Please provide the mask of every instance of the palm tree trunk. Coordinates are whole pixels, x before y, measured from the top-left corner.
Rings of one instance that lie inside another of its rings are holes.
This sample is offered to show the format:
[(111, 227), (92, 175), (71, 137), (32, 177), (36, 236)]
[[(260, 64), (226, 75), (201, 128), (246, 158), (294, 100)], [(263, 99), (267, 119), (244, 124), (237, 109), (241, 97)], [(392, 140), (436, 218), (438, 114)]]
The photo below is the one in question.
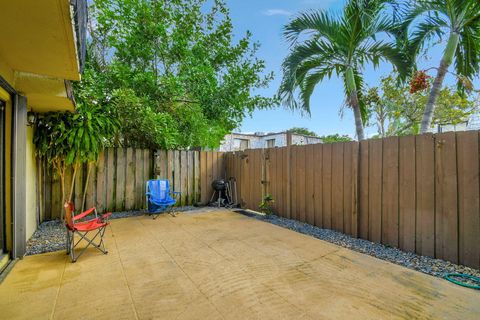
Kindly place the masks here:
[(358, 98), (356, 84), (354, 76), (353, 68), (349, 67), (346, 71), (346, 87), (347, 85), (348, 103), (353, 111), (354, 115), (356, 130), (357, 137), (359, 141), (365, 139), (364, 134), (363, 122), (362, 120)]
[(453, 58), (457, 48), (459, 40), (459, 34), (456, 32), (451, 32), (446, 48), (438, 69), (437, 74), (432, 86), (422, 119), (420, 133), (422, 134), (427, 132), (430, 127), (433, 117), (435, 106), (435, 104), (442, 86), (444, 79), (450, 65), (452, 64)]
[(363, 140), (365, 139), (364, 132), (363, 123), (361, 115), (360, 109), (356, 92), (352, 94), (355, 95), (355, 101), (353, 105), (351, 106), (353, 110), (354, 114), (356, 130), (357, 137), (359, 141)]

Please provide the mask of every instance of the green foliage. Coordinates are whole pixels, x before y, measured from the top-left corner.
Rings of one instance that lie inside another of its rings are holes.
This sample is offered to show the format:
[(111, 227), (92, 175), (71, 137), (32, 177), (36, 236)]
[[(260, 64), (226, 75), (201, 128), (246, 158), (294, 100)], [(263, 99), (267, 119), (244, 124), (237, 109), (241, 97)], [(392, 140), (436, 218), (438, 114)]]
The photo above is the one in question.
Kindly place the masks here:
[[(409, 85), (400, 83), (395, 74), (382, 78), (380, 86), (369, 88), (365, 95), (370, 117), (369, 125), (376, 125), (378, 130), (378, 135), (382, 137), (395, 135), (418, 134), (425, 105), (428, 99), (429, 94), (428, 90), (424, 90), (411, 93)], [(478, 104), (472, 96), (460, 94), (455, 88), (445, 87), (440, 91), (435, 110), (432, 123), (435, 125), (456, 124), (466, 121), (469, 116), (478, 110)]]
[[(310, 98), (316, 85), (325, 79), (335, 75), (343, 79), (347, 104), (359, 115), (356, 119), (357, 136), (363, 137), (363, 123), (367, 118), (366, 110), (362, 96), (363, 80), (362, 71), (365, 65), (370, 63), (377, 68), (381, 60), (391, 62), (401, 73), (405, 68), (405, 62), (402, 55), (396, 48), (393, 41), (379, 40), (383, 38), (388, 38), (388, 34), (393, 34), (394, 24), (387, 12), (387, 1), (381, 0), (349, 0), (345, 6), (341, 15), (326, 11), (314, 10), (301, 13), (284, 27), (284, 36), (292, 45), (291, 51), (283, 63), (283, 78), (279, 91), (279, 96), (288, 107), (310, 113)], [(298, 90), (298, 99), (296, 96)]]
[(321, 138), (323, 143), (327, 143), (344, 142), (352, 141), (352, 138), (347, 135), (341, 135), (337, 133), (338, 134), (334, 134), (322, 136), (319, 138)]
[(70, 120), (73, 116), (69, 113), (65, 113), (52, 112), (41, 115), (37, 124), (34, 136), (34, 143), (36, 147), (36, 151), (37, 155), (45, 158), (50, 165), (56, 168), (63, 168), (65, 164), (67, 156), (71, 148), (68, 143), (68, 138), (71, 131), (71, 124)]
[(267, 215), (270, 215), (274, 213), (272, 205), (273, 205), (274, 201), (272, 195), (268, 194), (264, 196), (264, 197), (259, 205), (260, 210)]
[(112, 111), (120, 120), (120, 129), (115, 143), (123, 146), (159, 148), (217, 147), (224, 135), (238, 126), (246, 115), (251, 114), (255, 108), (266, 108), (273, 106), (274, 99), (251, 94), (252, 89), (266, 87), (273, 75), (265, 73), (264, 61), (255, 58), (259, 45), (252, 42), (249, 32), (235, 44), (233, 40), (233, 28), (228, 9), (223, 1), (191, 0), (95, 0), (90, 8), (91, 34), (88, 63), (79, 89), (81, 94)]
[(114, 118), (104, 112), (101, 107), (90, 104), (78, 104), (75, 113), (65, 112), (50, 112), (40, 116), (35, 132), (34, 139), (38, 156), (44, 157), (49, 163), (56, 166), (77, 164), (96, 161), (100, 152), (116, 132), (117, 122)]
[[(36, 147), (37, 156), (44, 158), (50, 166), (54, 167), (61, 180), (62, 198), (62, 206), (65, 199), (65, 171), (68, 166), (73, 165), (75, 169), (82, 163), (90, 163), (96, 161), (100, 152), (104, 147), (111, 140), (117, 129), (118, 123), (112, 115), (102, 108), (94, 103), (84, 103), (81, 100), (77, 102), (77, 108), (75, 113), (65, 112), (51, 112), (41, 115), (37, 124), (34, 136), (34, 143)], [(69, 200), (71, 199), (73, 188), (73, 181), (70, 193)], [(72, 179), (74, 182), (74, 175)]]
[[(412, 67), (415, 67), (416, 58), (423, 53), (430, 47), (440, 43), (445, 43), (446, 47), (443, 57), (448, 66), (455, 59), (455, 72), (458, 77), (458, 90), (463, 90), (465, 81), (461, 78), (471, 79), (479, 74), (480, 68), (480, 28), (480, 2), (476, 0), (418, 0), (411, 3), (401, 18), (400, 26), (405, 38), (404, 47)], [(459, 36), (452, 45), (452, 35)]]
[(316, 137), (318, 137), (318, 134), (304, 127), (294, 127), (288, 130), (288, 132), (304, 135)]

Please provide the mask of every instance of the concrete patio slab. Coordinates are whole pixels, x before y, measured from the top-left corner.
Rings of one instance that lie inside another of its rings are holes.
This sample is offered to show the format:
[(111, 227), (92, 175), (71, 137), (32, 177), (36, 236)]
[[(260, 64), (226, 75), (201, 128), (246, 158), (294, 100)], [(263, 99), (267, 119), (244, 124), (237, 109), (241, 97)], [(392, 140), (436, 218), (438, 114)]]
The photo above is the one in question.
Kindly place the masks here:
[(0, 287), (0, 319), (7, 319), (413, 319), (480, 319), (480, 292), (460, 287), (443, 280), (414, 271), (304, 235), (225, 210), (200, 210), (192, 213), (183, 213), (175, 217), (164, 215), (155, 220), (145, 216), (113, 220), (106, 234), (107, 256), (91, 249), (72, 265), (64, 251), (26, 257), (17, 263)]

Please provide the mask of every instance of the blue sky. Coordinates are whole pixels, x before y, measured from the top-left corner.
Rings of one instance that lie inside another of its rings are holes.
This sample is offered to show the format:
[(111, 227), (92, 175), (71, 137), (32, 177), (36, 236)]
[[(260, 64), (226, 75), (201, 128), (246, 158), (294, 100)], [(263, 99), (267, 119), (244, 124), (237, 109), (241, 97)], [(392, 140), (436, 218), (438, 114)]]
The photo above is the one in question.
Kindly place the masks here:
[[(281, 34), (282, 28), (289, 20), (292, 14), (308, 9), (318, 9), (341, 10), (345, 0), (226, 0), (231, 12), (235, 34), (239, 36), (244, 34), (247, 29), (253, 33), (253, 39), (261, 44), (258, 56), (266, 61), (267, 71), (274, 71), (275, 77), (268, 89), (258, 91), (264, 94), (270, 96), (276, 93), (281, 79), (281, 64), (283, 59), (288, 53), (288, 47)], [(338, 133), (347, 134), (354, 138), (355, 132), (352, 111), (345, 107), (342, 118), (339, 113), (342, 107), (344, 99), (342, 82), (334, 77), (319, 84), (311, 98), (311, 117), (302, 117), (299, 112), (293, 112), (282, 107), (271, 110), (256, 110), (252, 116), (245, 119), (239, 131), (245, 132), (266, 131), (279, 131), (288, 129), (292, 127), (305, 127), (316, 132), (321, 135)], [(388, 64), (382, 64), (379, 69), (375, 70), (370, 66), (363, 71), (367, 84), (371, 86), (377, 85), (381, 76), (389, 74), (392, 69)], [(432, 60), (425, 64), (437, 66), (443, 46), (440, 46), (432, 51)], [(366, 128), (367, 136), (376, 134), (375, 128)]]

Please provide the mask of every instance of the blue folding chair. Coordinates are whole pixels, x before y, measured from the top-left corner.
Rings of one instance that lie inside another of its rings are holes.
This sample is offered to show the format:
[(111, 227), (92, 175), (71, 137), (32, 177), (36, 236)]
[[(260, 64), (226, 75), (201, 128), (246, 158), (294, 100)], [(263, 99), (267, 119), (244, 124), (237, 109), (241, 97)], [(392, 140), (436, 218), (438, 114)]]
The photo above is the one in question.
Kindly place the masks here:
[(177, 201), (176, 198), (181, 192), (170, 191), (170, 184), (168, 180), (158, 179), (160, 180), (148, 180), (146, 187), (146, 196), (148, 212), (150, 215), (154, 215), (155, 220), (159, 213), (167, 212), (172, 214), (172, 210)]

